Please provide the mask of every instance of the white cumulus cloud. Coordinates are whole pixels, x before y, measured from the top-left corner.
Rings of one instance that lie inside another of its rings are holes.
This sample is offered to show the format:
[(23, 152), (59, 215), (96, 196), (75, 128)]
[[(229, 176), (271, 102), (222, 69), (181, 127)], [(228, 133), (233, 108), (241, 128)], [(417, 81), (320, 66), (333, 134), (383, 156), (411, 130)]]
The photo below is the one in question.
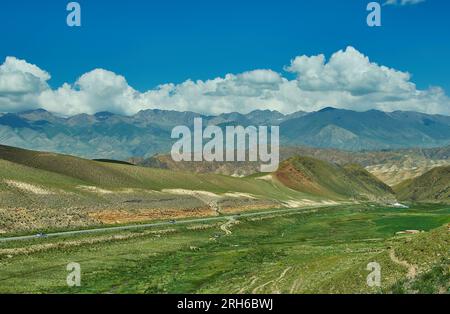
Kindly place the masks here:
[(409, 74), (382, 66), (370, 62), (368, 58), (352, 47), (348, 47), (345, 51), (337, 51), (331, 58), (327, 64), (324, 55), (308, 57), (302, 56), (295, 58), (287, 69), (289, 71), (297, 74), (299, 85), (303, 90), (318, 91), (347, 91), (356, 96), (379, 92), (389, 94), (408, 94), (415, 90), (415, 85), (411, 83)]
[(0, 67), (0, 111), (13, 111), (31, 109), (37, 106), (37, 96), (43, 91), (49, 88), (47, 82), (51, 77), (47, 72), (42, 70), (37, 66), (18, 59), (14, 57), (7, 57), (4, 63)]
[(230, 74), (208, 80), (186, 81), (180, 84), (167, 83), (145, 92), (139, 92), (129, 85), (125, 77), (103, 69), (96, 69), (81, 76), (72, 84), (66, 83), (56, 89), (51, 89), (46, 82), (51, 78), (47, 72), (25, 61), (10, 57), (0, 67), (0, 112), (15, 112), (38, 107), (67, 116), (82, 113), (95, 113), (101, 111), (109, 111), (120, 114), (131, 115), (145, 109), (161, 109), (185, 111), (193, 111), (206, 114), (216, 114), (235, 111), (245, 113), (258, 109), (269, 109), (287, 113), (298, 111), (313, 111), (328, 106), (359, 111), (377, 109), (385, 111), (410, 110), (428, 113), (450, 114), (450, 100), (442, 88), (437, 87), (421, 90), (412, 82), (410, 74), (375, 63), (353, 47), (348, 47), (333, 54), (328, 60), (324, 55), (308, 56), (303, 55), (294, 58), (284, 70), (295, 74), (296, 79), (289, 79), (281, 73), (268, 69), (259, 69), (236, 74)]

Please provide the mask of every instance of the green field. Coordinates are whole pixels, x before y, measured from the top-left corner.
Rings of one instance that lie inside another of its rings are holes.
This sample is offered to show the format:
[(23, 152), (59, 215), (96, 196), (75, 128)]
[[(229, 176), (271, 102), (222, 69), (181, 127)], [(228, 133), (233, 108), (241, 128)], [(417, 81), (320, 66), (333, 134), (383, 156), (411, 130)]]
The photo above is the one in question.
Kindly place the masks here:
[[(390, 293), (441, 293), (449, 291), (449, 239), (450, 205), (417, 204), (407, 209), (388, 207), (397, 201), (392, 189), (357, 165), (340, 166), (311, 158), (295, 157), (283, 162), (279, 170), (271, 174), (257, 174), (247, 177), (234, 177), (208, 173), (203, 174), (141, 167), (113, 162), (93, 161), (70, 156), (0, 146), (0, 289), (0, 293)], [(73, 288), (67, 286), (67, 265), (74, 262), (80, 264), (82, 272), (82, 286)], [(381, 267), (381, 287), (368, 287), (366, 280), (368, 275), (367, 264), (376, 261)], [(82, 230), (86, 232), (15, 241), (1, 241), (16, 236)], [(426, 181), (440, 183), (434, 185), (437, 194), (447, 198), (441, 191), (446, 189), (448, 180), (439, 172)], [(139, 225), (139, 229), (118, 229), (92, 233), (87, 229)], [(146, 226), (158, 222), (166, 221), (166, 225)]]
[[(368, 204), (331, 207), (286, 214), (238, 218), (239, 223), (223, 221), (179, 225), (129, 232), (111, 233), (83, 236), (0, 243), (0, 293), (359, 293), (413, 292), (434, 293), (449, 292), (449, 234), (447, 225), (450, 221), (450, 207), (443, 205), (416, 205), (409, 209), (383, 208)], [(81, 287), (69, 288), (66, 284), (66, 265), (71, 262), (79, 262), (82, 270)], [(381, 287), (367, 287), (366, 278), (369, 273), (366, 269), (368, 262), (378, 262), (381, 267)], [(395, 235), (396, 232), (411, 229), (425, 231), (418, 234)], [(412, 267), (414, 272), (413, 277), (407, 277)]]

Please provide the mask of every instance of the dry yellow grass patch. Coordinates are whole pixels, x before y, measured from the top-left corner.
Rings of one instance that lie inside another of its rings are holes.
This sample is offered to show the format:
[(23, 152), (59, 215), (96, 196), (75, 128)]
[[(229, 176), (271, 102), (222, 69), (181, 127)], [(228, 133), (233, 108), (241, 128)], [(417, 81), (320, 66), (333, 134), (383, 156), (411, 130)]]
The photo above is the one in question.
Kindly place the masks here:
[(160, 219), (176, 219), (180, 218), (203, 217), (211, 216), (212, 213), (209, 208), (194, 209), (160, 209), (140, 210), (137, 212), (133, 212), (122, 210), (104, 210), (88, 214), (90, 217), (99, 221), (105, 224), (119, 224), (141, 222), (150, 221)]
[(8, 186), (19, 189), (25, 192), (32, 193), (38, 195), (47, 195), (54, 194), (54, 192), (44, 189), (38, 186), (23, 182), (11, 180), (4, 180), (4, 181)]

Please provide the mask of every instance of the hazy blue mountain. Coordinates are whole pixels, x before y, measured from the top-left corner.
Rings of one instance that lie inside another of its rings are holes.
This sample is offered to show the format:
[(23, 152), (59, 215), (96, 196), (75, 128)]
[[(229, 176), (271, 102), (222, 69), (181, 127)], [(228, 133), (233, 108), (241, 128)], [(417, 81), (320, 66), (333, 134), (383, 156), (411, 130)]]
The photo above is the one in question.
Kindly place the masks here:
[(207, 116), (192, 112), (183, 112), (163, 110), (155, 109), (139, 111), (137, 114), (127, 119), (131, 123), (141, 126), (157, 125), (160, 128), (165, 129), (171, 131), (174, 126), (179, 125), (193, 125), (194, 118), (201, 117), (207, 120)]
[(252, 124), (252, 121), (245, 115), (240, 113), (234, 112), (230, 113), (227, 113), (221, 114), (217, 116), (208, 117), (207, 120), (208, 120), (208, 124), (221, 126), (234, 125), (248, 126)]
[(0, 117), (0, 124), (1, 126), (5, 126), (13, 128), (27, 128), (32, 126), (24, 119), (14, 114), (6, 114), (1, 116)]
[(202, 117), (205, 125), (217, 125), (223, 127), (227, 125), (280, 125), (281, 145), (301, 145), (352, 150), (366, 150), (420, 147), (438, 147), (450, 144), (450, 116), (430, 115), (414, 112), (395, 112), (389, 113), (373, 110), (361, 112), (331, 108), (326, 108), (317, 112), (308, 113), (300, 112), (289, 115), (284, 115), (277, 111), (259, 110), (246, 114), (236, 113), (228, 113), (215, 116), (207, 116), (192, 112), (184, 112), (161, 110), (144, 110), (132, 116), (124, 116), (106, 112), (102, 112), (92, 115), (82, 114), (66, 118), (60, 117), (41, 109), (14, 114), (10, 113), (0, 114), (0, 144), (32, 149), (71, 154), (89, 158), (106, 159), (127, 159), (131, 157), (148, 157), (157, 153), (168, 153), (174, 141), (171, 137), (171, 131), (174, 126), (185, 125), (192, 127), (195, 117)]
[(374, 110), (362, 112), (331, 108), (326, 108), (319, 111), (286, 121), (280, 125), (283, 142), (291, 144), (299, 144), (317, 147), (329, 147), (352, 150), (400, 148), (413, 147), (433, 147), (447, 145), (450, 141), (450, 117), (438, 115), (429, 115), (413, 112), (396, 112), (390, 113)]
[[(285, 121), (291, 117), (291, 115), (284, 115), (281, 113), (277, 111), (263, 110), (256, 110), (252, 112), (251, 112), (245, 116), (254, 124), (257, 125), (278, 125)], [(306, 114), (303, 112), (298, 112), (297, 115)]]

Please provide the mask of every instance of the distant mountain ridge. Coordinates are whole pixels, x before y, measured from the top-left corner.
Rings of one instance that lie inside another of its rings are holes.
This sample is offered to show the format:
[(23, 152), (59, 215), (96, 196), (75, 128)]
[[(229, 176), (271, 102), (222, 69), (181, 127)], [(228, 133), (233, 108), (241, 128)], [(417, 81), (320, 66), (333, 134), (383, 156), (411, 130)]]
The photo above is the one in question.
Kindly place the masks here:
[(300, 144), (309, 146), (329, 148), (330, 147), (349, 150), (370, 150), (396, 148), (442, 146), (448, 144), (450, 133), (450, 117), (439, 115), (430, 115), (414, 112), (405, 112), (397, 111), (390, 113), (374, 110), (362, 112), (331, 108), (326, 108), (301, 117), (283, 122), (280, 126), (283, 130), (282, 134), (284, 142), (291, 144)]
[(450, 145), (450, 116), (428, 115), (423, 113), (398, 111), (389, 113), (373, 110), (362, 112), (331, 108), (325, 108), (319, 111), (308, 113), (302, 112), (286, 115), (276, 111), (258, 110), (247, 114), (235, 113), (227, 113), (215, 116), (204, 115), (193, 112), (183, 112), (153, 109), (142, 111), (132, 116), (124, 116), (107, 112), (102, 112), (92, 115), (84, 114), (63, 118), (41, 109), (17, 113), (0, 114), (0, 144), (32, 149), (71, 154), (87, 158), (125, 160), (132, 157), (149, 157), (158, 153), (168, 153), (174, 141), (171, 137), (171, 129), (178, 125), (192, 126), (195, 118), (202, 117), (205, 125), (216, 125), (222, 127), (229, 125), (279, 125), (282, 146), (307, 146), (321, 148), (333, 148), (353, 151), (368, 150), (393, 149), (420, 147), (426, 148)]

